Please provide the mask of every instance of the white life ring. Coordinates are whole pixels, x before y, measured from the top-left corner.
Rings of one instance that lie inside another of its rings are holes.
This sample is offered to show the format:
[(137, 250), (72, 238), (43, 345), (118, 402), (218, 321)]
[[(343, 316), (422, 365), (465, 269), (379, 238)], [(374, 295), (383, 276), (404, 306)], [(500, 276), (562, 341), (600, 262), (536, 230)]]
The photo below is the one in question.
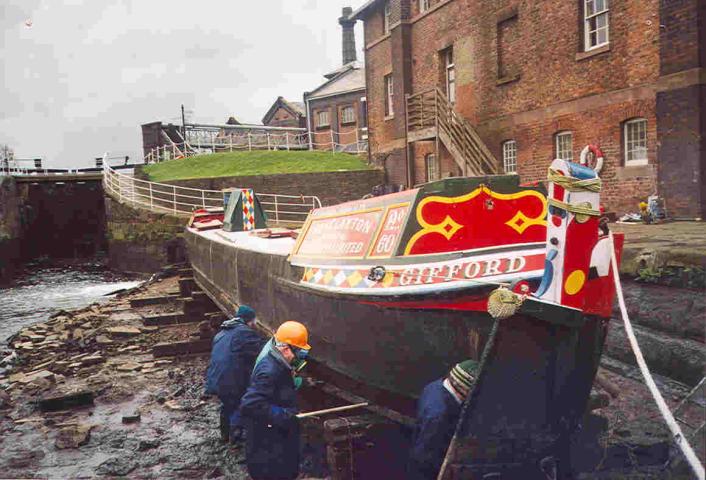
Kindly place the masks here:
[(588, 166), (587, 157), (588, 151), (592, 152), (595, 158), (595, 164), (593, 169), (598, 175), (602, 169), (604, 158), (603, 154), (599, 147), (594, 145), (589, 144), (583, 148), (580, 154), (580, 164), (584, 166)]

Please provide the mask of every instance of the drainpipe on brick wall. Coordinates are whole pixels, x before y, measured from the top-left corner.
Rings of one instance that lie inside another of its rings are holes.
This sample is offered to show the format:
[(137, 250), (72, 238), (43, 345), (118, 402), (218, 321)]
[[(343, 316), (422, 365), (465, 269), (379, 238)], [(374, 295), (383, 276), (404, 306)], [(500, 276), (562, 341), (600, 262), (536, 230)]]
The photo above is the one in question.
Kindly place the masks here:
[(305, 92), (304, 99), (306, 107), (307, 125), (307, 133), (309, 146), (309, 150), (313, 150), (313, 143), (311, 123), (311, 115), (310, 102), (308, 96), (308, 92)]

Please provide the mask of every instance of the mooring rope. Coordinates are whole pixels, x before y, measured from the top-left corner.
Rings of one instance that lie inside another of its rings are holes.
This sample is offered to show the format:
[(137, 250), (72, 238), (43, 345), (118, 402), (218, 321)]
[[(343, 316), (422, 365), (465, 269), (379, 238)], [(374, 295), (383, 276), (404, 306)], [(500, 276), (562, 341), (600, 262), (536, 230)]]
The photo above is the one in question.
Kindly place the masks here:
[(611, 262), (616, 290), (621, 313), (623, 318), (626, 333), (635, 356), (640, 370), (660, 412), (673, 436), (675, 442), (685, 456), (687, 461), (699, 480), (705, 480), (705, 471), (693, 449), (684, 435), (654, 381), (641, 351), (633, 330), (627, 311), (623, 295), (619, 274), (613, 241), (613, 233), (611, 231), (610, 236)]
[(602, 182), (599, 177), (588, 179), (580, 180), (574, 177), (567, 176), (563, 175), (551, 168), (548, 169), (548, 180), (560, 186), (569, 191), (583, 191), (600, 192), (602, 187)]
[(597, 216), (601, 215), (600, 211), (594, 209), (589, 206), (585, 206), (580, 204), (576, 205), (569, 204), (555, 199), (549, 198), (547, 203), (551, 206), (565, 210), (578, 215)]

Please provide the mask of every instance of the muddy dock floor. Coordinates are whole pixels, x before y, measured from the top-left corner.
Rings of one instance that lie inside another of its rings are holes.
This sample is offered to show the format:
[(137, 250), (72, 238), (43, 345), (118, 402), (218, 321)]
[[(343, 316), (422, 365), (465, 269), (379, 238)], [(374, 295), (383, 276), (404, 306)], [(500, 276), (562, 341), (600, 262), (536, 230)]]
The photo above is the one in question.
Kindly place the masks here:
[[(12, 339), (14, 368), (0, 374), (0, 478), (222, 478), (247, 479), (243, 445), (224, 445), (217, 432), (219, 401), (203, 396), (203, 380), (209, 357), (205, 354), (155, 359), (152, 348), (159, 343), (208, 338), (208, 321), (190, 322), (158, 327), (144, 327), (143, 316), (179, 312), (184, 307), (179, 299), (178, 275), (170, 275), (124, 293), (106, 303), (71, 312), (62, 312), (43, 323), (28, 327)], [(620, 368), (602, 369), (602, 374), (619, 387), (622, 393), (607, 406), (590, 415), (572, 450), (572, 460), (582, 473), (577, 478), (692, 478), (682, 470), (663, 467), (671, 452), (668, 435), (646, 388), (628, 367), (621, 375)], [(410, 429), (401, 427), (396, 437), (366, 439), (364, 450), (351, 451), (356, 478), (404, 478), (404, 460)], [(302, 478), (324, 478), (329, 476), (321, 417), (303, 421)], [(311, 391), (302, 395), (302, 411), (336, 403)], [(132, 308), (130, 300), (147, 297), (169, 297), (164, 302)], [(671, 389), (667, 401), (674, 407), (684, 394), (684, 389)], [(703, 442), (699, 448), (703, 459)]]

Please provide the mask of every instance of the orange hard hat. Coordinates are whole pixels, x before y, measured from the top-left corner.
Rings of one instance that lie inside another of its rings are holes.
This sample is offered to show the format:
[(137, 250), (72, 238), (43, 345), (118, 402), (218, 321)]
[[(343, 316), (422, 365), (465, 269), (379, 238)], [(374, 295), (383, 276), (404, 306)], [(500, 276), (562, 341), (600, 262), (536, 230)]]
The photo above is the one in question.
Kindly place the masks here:
[(308, 343), (308, 331), (304, 325), (295, 321), (286, 321), (278, 328), (275, 334), (275, 338), (277, 342), (284, 343), (306, 350), (312, 349)]

